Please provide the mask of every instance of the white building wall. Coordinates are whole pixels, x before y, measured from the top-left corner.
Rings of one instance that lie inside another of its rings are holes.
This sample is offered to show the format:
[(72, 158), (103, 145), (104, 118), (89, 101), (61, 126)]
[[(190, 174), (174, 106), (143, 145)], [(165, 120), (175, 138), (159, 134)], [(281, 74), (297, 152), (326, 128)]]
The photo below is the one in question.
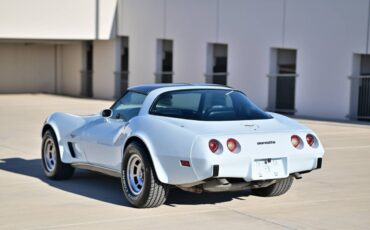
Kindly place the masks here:
[(245, 91), (262, 107), (267, 107), (267, 96), (270, 47), (282, 47), (283, 9), (283, 0), (256, 0), (252, 1), (236, 0), (169, 0), (144, 1), (122, 0), (120, 4), (121, 8), (119, 34), (129, 36), (130, 40), (130, 85), (154, 82), (154, 76), (156, 59), (156, 38), (173, 39), (174, 43), (174, 82), (205, 82), (205, 74), (207, 70), (207, 43), (228, 43), (228, 70), (230, 74), (228, 78), (228, 85), (236, 87)]
[(354, 53), (366, 53), (366, 46), (369, 6), (369, 0), (358, 0), (354, 1), (348, 0), (287, 0), (285, 34), (284, 47), (293, 48), (297, 48), (297, 71), (300, 76), (297, 78), (296, 93), (296, 106), (298, 115), (312, 116), (316, 117), (344, 119), (349, 114), (350, 102), (350, 81), (347, 77), (352, 74), (352, 61)]
[(113, 30), (115, 26), (114, 22), (116, 10), (117, 0), (26, 0), (0, 0), (0, 38), (13, 39), (98, 39), (110, 39), (111, 35), (115, 35)]
[[(117, 0), (29, 0), (25, 1), (19, 0), (1, 0), (0, 5), (0, 41), (2, 41), (0, 51), (0, 92), (39, 92), (58, 93), (75, 96), (81, 96), (81, 72), (84, 68), (84, 57), (83, 40), (108, 40), (116, 37), (117, 17)], [(112, 67), (109, 61), (97, 64), (99, 70)], [(109, 97), (99, 94), (105, 89), (97, 89), (98, 95), (102, 97)], [(104, 56), (100, 56), (100, 60), (105, 60)], [(102, 54), (109, 56), (109, 51)], [(29, 44), (27, 48), (24, 43)]]
[(262, 108), (267, 108), (269, 89), (267, 76), (271, 71), (271, 48), (292, 48), (297, 50), (297, 64), (296, 103), (297, 115), (345, 119), (349, 112), (350, 94), (350, 81), (347, 77), (352, 74), (352, 61), (354, 53), (367, 53), (366, 46), (368, 35), (369, 0), (206, 0), (157, 0), (153, 1), (137, 0), (121, 0), (119, 17), (119, 35), (130, 36), (130, 85), (154, 82), (156, 39), (161, 38), (172, 39), (174, 43), (174, 82), (205, 82), (204, 74), (206, 70), (206, 47), (209, 42), (224, 43), (228, 45), (228, 85), (244, 90)]
[(251, 1), (237, 0), (221, 0), (219, 8), (220, 9), (219, 18), (219, 36), (218, 40), (229, 45), (228, 64), (228, 70), (230, 74), (228, 77), (228, 85), (242, 90), (246, 92), (250, 98), (263, 108), (267, 108), (268, 96), (268, 81), (267, 74), (269, 73), (270, 59), (270, 49), (273, 47), (281, 47), (283, 38), (282, 34), (283, 22), (283, 0), (255, 0)]
[(115, 85), (116, 79), (115, 72), (119, 71), (119, 41), (116, 39), (112, 40), (106, 41), (94, 41), (93, 46), (93, 96), (96, 98), (109, 99), (113, 99), (115, 95)]
[(113, 98), (115, 90), (115, 71), (119, 71), (120, 53), (119, 40), (115, 40), (116, 34), (129, 37), (129, 86), (155, 82), (155, 77), (158, 39), (173, 39), (174, 69), (174, 82), (205, 82), (205, 74), (207, 70), (207, 45), (211, 43), (228, 44), (228, 84), (244, 91), (263, 108), (267, 108), (269, 93), (269, 79), (265, 76), (271, 72), (271, 48), (291, 48), (297, 50), (297, 60), (296, 107), (298, 115), (319, 117), (344, 119), (349, 113), (351, 93), (349, 75), (354, 74), (353, 58), (355, 54), (364, 54), (369, 52), (369, 0), (173, 0), (56, 0), (52, 2), (45, 0), (2, 0), (0, 4), (0, 68), (0, 92), (55, 92), (77, 96), (81, 94), (81, 72), (84, 68), (83, 40), (94, 40), (94, 63), (93, 92), (95, 97), (104, 98)]
[(38, 44), (16, 43), (0, 43), (0, 93), (39, 93), (37, 92), (51, 93), (55, 92), (55, 78), (54, 67), (55, 63), (54, 50), (54, 46), (49, 44)]
[(129, 58), (129, 86), (140, 84), (149, 83), (155, 83), (155, 77), (154, 75), (156, 63), (155, 56), (156, 58), (156, 39), (164, 37), (164, 13), (165, 9), (164, 4), (165, 0), (123, 0), (122, 4), (123, 12), (119, 15), (124, 17), (120, 20), (124, 22), (121, 32), (121, 35), (129, 35), (129, 47), (130, 51)]
[(216, 21), (217, 13), (217, 1), (211, 0), (191, 0), (187, 1), (177, 0), (166, 1), (166, 16), (164, 20), (165, 29), (164, 30), (164, 38), (173, 39), (173, 53), (174, 57), (173, 64), (173, 69), (175, 74), (173, 78), (173, 82), (191, 82), (200, 83), (205, 82), (205, 75), (207, 67), (207, 61), (206, 57), (207, 47), (207, 43), (213, 43), (217, 42), (217, 35), (216, 37), (217, 27)]
[(96, 19), (99, 23), (98, 28), (99, 33), (98, 35), (98, 39), (101, 40), (113, 39), (116, 37), (117, 31), (117, 4), (118, 6), (117, 0), (98, 0), (99, 7), (98, 18)]

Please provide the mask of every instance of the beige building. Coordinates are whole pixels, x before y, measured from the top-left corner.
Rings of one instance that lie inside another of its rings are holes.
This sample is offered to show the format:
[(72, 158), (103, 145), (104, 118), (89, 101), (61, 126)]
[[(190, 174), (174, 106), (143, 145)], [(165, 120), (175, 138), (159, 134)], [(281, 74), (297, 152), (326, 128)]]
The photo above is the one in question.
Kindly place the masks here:
[(361, 119), (370, 120), (370, 79), (369, 32), (370, 0), (152, 0), (1, 0), (0, 5), (0, 93), (41, 92), (112, 99), (121, 94), (130, 85), (159, 82), (205, 82), (226, 84), (245, 91), (259, 106), (270, 110), (302, 116), (335, 119)]
[(76, 96), (93, 96), (103, 98), (113, 98), (114, 75), (117, 63), (115, 41), (117, 37), (117, 0), (111, 0), (55, 0), (51, 1), (45, 0), (1, 0), (0, 5), (0, 93), (33, 93), (38, 92), (62, 94)]

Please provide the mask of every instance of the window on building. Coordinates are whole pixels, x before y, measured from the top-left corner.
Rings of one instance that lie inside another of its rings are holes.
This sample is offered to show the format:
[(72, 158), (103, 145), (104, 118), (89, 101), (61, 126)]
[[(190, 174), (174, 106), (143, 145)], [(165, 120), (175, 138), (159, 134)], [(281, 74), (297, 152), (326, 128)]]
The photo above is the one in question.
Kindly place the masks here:
[(370, 121), (370, 55), (355, 55), (353, 63), (354, 63), (353, 74), (350, 78), (351, 80), (351, 107), (350, 116), (359, 120)]
[(129, 38), (126, 36), (120, 38), (120, 51), (119, 49), (120, 55), (120, 71), (116, 72), (116, 90), (115, 97), (117, 98), (121, 96), (121, 95), (125, 93), (128, 87), (129, 69)]
[(93, 95), (93, 42), (91, 41), (86, 41), (84, 45), (84, 58), (85, 62), (84, 64), (84, 68), (81, 72), (81, 79), (82, 77), (81, 84), (82, 88), (81, 89), (81, 95), (84, 97), (92, 97)]
[(159, 39), (157, 42), (157, 62), (156, 81), (158, 83), (172, 83), (173, 81), (173, 41), (171, 40), (163, 39)]
[(209, 44), (207, 48), (207, 65), (206, 82), (209, 83), (219, 84), (223, 85), (227, 85), (227, 79), (228, 73), (227, 62), (228, 46), (225, 44)]
[(296, 77), (298, 76), (296, 72), (296, 61), (297, 51), (293, 49), (272, 49), (271, 54), (271, 63), (269, 87), (269, 109), (280, 113), (287, 114), (295, 114), (295, 93)]

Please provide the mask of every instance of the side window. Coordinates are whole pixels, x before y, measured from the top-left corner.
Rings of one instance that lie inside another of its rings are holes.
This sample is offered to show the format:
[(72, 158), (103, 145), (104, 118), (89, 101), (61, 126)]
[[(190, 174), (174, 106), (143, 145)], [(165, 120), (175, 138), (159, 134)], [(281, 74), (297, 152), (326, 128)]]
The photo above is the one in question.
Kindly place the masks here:
[(129, 92), (115, 104), (112, 109), (113, 113), (112, 117), (116, 119), (122, 119), (127, 121), (134, 117), (138, 115), (146, 96), (146, 95), (134, 92)]

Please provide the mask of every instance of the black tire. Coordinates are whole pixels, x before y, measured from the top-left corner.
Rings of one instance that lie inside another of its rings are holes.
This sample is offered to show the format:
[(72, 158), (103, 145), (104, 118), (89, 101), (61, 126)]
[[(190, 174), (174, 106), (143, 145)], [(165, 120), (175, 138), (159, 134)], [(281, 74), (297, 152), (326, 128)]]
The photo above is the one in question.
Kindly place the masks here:
[[(47, 177), (53, 180), (61, 180), (68, 179), (73, 176), (74, 172), (75, 169), (70, 165), (62, 162), (61, 160), (58, 143), (54, 132), (51, 128), (45, 132), (43, 136), (41, 153), (43, 168), (45, 173)], [(52, 166), (48, 166), (47, 159), (45, 152), (49, 145), (53, 145), (53, 148), (55, 148), (55, 155)]]
[(276, 183), (271, 185), (267, 187), (261, 188), (252, 189), (252, 194), (257, 196), (264, 197), (270, 197), (279, 196), (285, 194), (291, 187), (294, 179), (292, 178), (294, 177), (290, 177), (282, 179), (281, 179), (276, 182)]
[[(136, 142), (131, 142), (125, 150), (123, 158), (122, 165), (121, 182), (124, 195), (131, 205), (138, 208), (152, 208), (157, 207), (163, 204), (166, 200), (168, 195), (169, 189), (169, 185), (163, 184), (158, 180), (151, 160), (148, 151), (145, 146), (140, 143)], [(129, 160), (138, 156), (138, 160), (142, 160), (143, 166), (142, 176), (144, 181), (139, 193), (137, 194), (134, 193), (132, 187), (129, 183), (128, 176), (130, 173), (128, 168)]]

